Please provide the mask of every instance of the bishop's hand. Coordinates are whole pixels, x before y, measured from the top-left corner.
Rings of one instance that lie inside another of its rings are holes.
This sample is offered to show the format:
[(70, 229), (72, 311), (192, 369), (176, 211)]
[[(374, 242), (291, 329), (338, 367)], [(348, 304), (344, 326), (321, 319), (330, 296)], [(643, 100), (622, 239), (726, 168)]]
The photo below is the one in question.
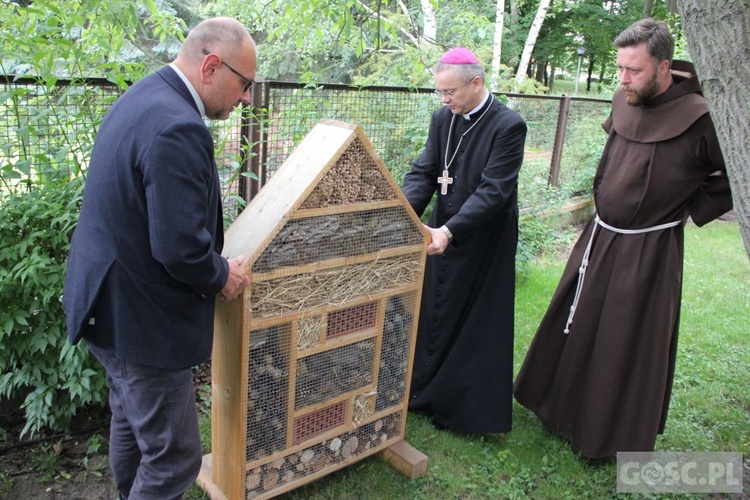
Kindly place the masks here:
[(424, 227), (428, 230), (431, 240), (427, 248), (427, 255), (439, 255), (443, 254), (449, 243), (449, 240), (447, 234), (439, 228), (433, 228), (426, 225)]

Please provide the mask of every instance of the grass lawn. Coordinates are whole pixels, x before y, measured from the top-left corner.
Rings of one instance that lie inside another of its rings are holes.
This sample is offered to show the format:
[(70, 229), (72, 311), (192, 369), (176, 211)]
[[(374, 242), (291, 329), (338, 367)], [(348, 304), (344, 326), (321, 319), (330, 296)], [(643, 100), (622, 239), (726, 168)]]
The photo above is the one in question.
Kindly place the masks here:
[[(737, 223), (716, 221), (703, 228), (687, 227), (680, 344), (670, 414), (665, 434), (657, 439), (657, 451), (731, 451), (745, 453), (744, 499), (748, 497), (750, 466), (747, 455), (750, 451), (750, 392), (747, 387), (750, 370), (750, 262), (743, 246)], [(408, 481), (377, 456), (370, 457), (287, 494), (285, 498), (302, 499), (341, 499), (556, 498), (616, 498), (616, 464), (612, 462), (592, 464), (573, 453), (566, 442), (547, 433), (529, 411), (515, 403), (513, 431), (505, 436), (466, 436), (433, 429), (425, 417), (409, 414), (406, 441), (430, 457), (426, 476)], [(519, 276), (517, 294), (515, 371), (517, 372), (562, 271), (567, 255), (559, 252), (539, 259)], [(205, 498), (204, 493), (194, 488), (187, 498)]]

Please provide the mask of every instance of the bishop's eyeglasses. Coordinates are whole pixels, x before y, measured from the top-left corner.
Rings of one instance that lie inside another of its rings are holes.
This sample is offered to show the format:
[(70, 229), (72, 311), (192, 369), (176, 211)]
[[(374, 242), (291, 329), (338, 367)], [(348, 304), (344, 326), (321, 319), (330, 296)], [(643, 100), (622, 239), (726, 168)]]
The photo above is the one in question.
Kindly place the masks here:
[(458, 87), (454, 89), (444, 90), (434, 89), (434, 96), (439, 99), (441, 99), (444, 97), (452, 97), (457, 92), (464, 87), (471, 83), (475, 78), (471, 78), (463, 84)]

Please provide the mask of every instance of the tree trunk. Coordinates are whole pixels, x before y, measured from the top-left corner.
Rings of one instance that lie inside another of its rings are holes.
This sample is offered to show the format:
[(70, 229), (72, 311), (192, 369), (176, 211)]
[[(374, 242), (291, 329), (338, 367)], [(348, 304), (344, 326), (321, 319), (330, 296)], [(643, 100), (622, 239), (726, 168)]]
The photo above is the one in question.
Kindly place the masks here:
[(423, 38), (433, 43), (436, 41), (437, 25), (435, 10), (430, 1), (428, 0), (421, 0), (422, 13), (424, 17)]
[(549, 74), (548, 87), (550, 92), (552, 92), (554, 87), (555, 73), (556, 69), (555, 65), (551, 63), (550, 66)]
[(541, 83), (546, 85), (546, 70), (547, 62), (538, 60), (536, 63), (536, 67), (534, 77), (535, 80)]
[[(496, 16), (494, 37), (493, 46), (493, 52), (491, 68), (490, 88), (496, 91), (498, 88), (498, 82), (501, 64), (502, 42), (504, 24), (505, 4), (505, 0), (497, 0), (496, 5)], [(429, 0), (423, 0), (423, 3), (429, 3)]]
[(514, 33), (519, 23), (518, 0), (510, 0), (511, 28), (511, 33)]
[(668, 17), (666, 21), (671, 31), (675, 31), (674, 30), (676, 26), (676, 21), (678, 13), (677, 6), (677, 0), (665, 0), (665, 6), (667, 11)]
[(644, 4), (643, 17), (646, 18), (651, 17), (652, 12), (653, 8), (653, 0), (645, 0)]
[(678, 15), (677, 1), (678, 0), (665, 0), (665, 1), (667, 12), (670, 16), (672, 19), (677, 13)]
[(549, 7), (551, 0), (540, 0), (538, 9), (534, 20), (529, 31), (529, 34), (526, 41), (519, 66), (516, 76), (516, 87), (518, 88), (523, 80), (528, 68), (536, 41), (540, 30), (545, 19), (547, 10)]
[(734, 205), (747, 253), (750, 258), (750, 164), (748, 160), (750, 156), (750, 119), (750, 94), (747, 90), (747, 83), (750, 79), (750, 37), (747, 27), (750, 23), (750, 0), (679, 0), (678, 4), (687, 43), (715, 125), (727, 168), (733, 195)]
[(594, 55), (590, 56), (589, 61), (587, 72), (586, 90), (588, 94), (589, 93), (591, 92), (592, 76), (594, 71), (594, 66), (596, 61)]

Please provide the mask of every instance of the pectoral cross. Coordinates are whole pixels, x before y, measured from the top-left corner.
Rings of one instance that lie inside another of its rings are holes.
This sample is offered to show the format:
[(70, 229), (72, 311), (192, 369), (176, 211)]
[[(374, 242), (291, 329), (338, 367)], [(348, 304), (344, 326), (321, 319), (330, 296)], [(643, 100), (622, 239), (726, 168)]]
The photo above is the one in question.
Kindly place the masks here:
[(447, 194), (448, 185), (453, 183), (453, 178), (449, 176), (448, 170), (447, 169), (443, 171), (442, 176), (437, 178), (437, 182), (441, 184), (441, 188), (440, 193), (442, 196)]

